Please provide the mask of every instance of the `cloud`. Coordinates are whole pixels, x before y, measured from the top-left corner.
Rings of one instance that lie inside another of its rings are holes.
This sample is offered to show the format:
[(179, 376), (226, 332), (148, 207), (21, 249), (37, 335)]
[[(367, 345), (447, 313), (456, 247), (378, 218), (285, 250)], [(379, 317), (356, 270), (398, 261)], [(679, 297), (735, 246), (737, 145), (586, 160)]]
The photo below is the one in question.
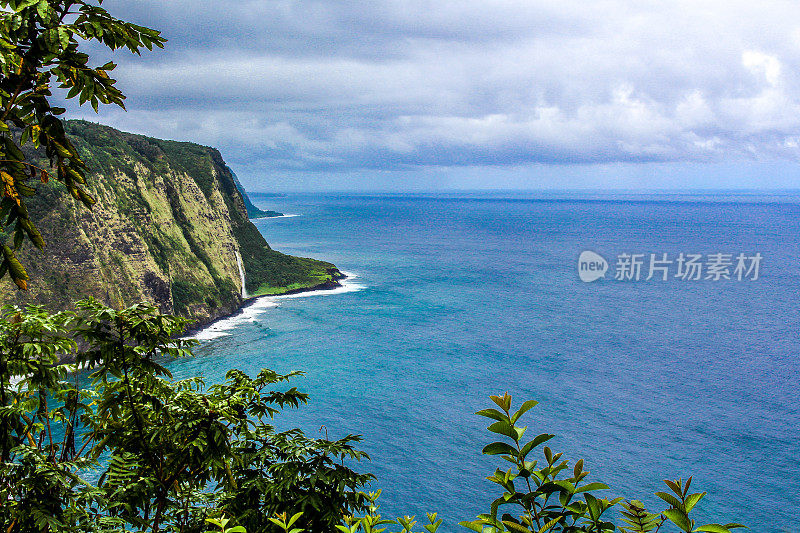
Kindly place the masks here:
[[(224, 4), (204, 0), (142, 1), (107, 0), (103, 5), (119, 17), (163, 30), (169, 41), (167, 49), (135, 58), (117, 54), (119, 84), (129, 96), (127, 114), (105, 110), (99, 120), (130, 130), (218, 146), (232, 165), (248, 169), (245, 180), (256, 181), (256, 172), (373, 175), (380, 181), (380, 172), (433, 173), (442, 168), (535, 168), (539, 165), (589, 165), (689, 163), (729, 164), (736, 161), (797, 161), (800, 126), (800, 31), (793, 2), (637, 2), (615, 1), (554, 3), (505, 0), (431, 3), (419, 1), (243, 1)], [(93, 119), (91, 111), (75, 109), (73, 113)], [(98, 61), (109, 55), (97, 48)]]

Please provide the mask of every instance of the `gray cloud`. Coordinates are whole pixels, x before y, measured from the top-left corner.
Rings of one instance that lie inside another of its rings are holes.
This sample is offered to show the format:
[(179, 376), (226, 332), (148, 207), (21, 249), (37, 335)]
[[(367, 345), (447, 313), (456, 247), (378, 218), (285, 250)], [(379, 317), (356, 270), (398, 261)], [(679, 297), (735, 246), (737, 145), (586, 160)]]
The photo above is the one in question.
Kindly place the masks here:
[[(724, 165), (737, 161), (797, 162), (800, 143), (800, 29), (794, 2), (639, 2), (613, 1), (560, 3), (521, 1), (460, 2), (382, 1), (363, 2), (253, 1), (222, 3), (202, 0), (144, 1), (107, 0), (103, 5), (119, 17), (160, 29), (170, 41), (166, 49), (135, 58), (117, 54), (119, 84), (129, 96), (127, 114), (105, 109), (98, 120), (129, 130), (218, 146), (233, 166), (243, 168), (245, 181), (258, 188), (265, 172), (278, 176), (298, 174), (373, 176), (378, 187), (388, 171), (412, 180), (415, 171), (428, 179), (447, 168), (504, 168), (532, 174), (543, 165), (682, 164), (689, 162)], [(90, 110), (80, 109), (72, 113), (97, 120)], [(109, 55), (97, 49), (98, 61)]]

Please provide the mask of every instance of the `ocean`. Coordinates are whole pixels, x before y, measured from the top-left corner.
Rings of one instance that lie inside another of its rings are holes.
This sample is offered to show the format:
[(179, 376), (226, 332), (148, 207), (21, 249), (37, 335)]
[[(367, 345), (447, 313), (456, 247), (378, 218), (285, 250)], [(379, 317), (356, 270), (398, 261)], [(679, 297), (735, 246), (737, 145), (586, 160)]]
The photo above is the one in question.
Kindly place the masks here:
[[(487, 511), (497, 492), (485, 478), (504, 462), (480, 453), (490, 439), (486, 420), (472, 413), (492, 405), (487, 396), (509, 391), (516, 405), (533, 398), (541, 403), (523, 418), (529, 434), (556, 433), (549, 445), (573, 461), (583, 458), (591, 479), (609, 484), (608, 497), (622, 496), (657, 505), (653, 492), (665, 489), (662, 480), (694, 475), (693, 488), (710, 493), (698, 507), (697, 520), (746, 523), (755, 532), (798, 531), (800, 434), (800, 350), (798, 304), (800, 277), (800, 195), (544, 193), (378, 194), (326, 194), (252, 195), (256, 205), (298, 216), (254, 221), (273, 249), (330, 261), (351, 274), (342, 290), (259, 300), (242, 314), (201, 333), (195, 357), (170, 363), (177, 378), (200, 374), (210, 382), (220, 381), (228, 369), (307, 372), (291, 384), (311, 394), (309, 405), (280, 414), (274, 423), (281, 429), (299, 426), (312, 436), (363, 434), (362, 446), (373, 458), (358, 468), (376, 475), (384, 517), (437, 511), (445, 523), (440, 531), (465, 531), (456, 523)], [(578, 275), (578, 257), (589, 250), (607, 262), (606, 276), (587, 284)], [(686, 275), (685, 261), (694, 255), (705, 269), (698, 280)], [(649, 280), (651, 253), (661, 267)]]

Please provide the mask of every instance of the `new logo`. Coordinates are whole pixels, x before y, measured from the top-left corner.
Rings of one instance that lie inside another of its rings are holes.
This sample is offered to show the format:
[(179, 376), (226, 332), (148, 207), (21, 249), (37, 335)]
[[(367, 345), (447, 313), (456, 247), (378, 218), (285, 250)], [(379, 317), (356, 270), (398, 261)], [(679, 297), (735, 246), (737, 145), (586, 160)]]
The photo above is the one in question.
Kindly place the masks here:
[(596, 253), (591, 251), (583, 251), (580, 255), (578, 261), (578, 273), (582, 282), (592, 282), (603, 277), (608, 269), (608, 263), (603, 257)]

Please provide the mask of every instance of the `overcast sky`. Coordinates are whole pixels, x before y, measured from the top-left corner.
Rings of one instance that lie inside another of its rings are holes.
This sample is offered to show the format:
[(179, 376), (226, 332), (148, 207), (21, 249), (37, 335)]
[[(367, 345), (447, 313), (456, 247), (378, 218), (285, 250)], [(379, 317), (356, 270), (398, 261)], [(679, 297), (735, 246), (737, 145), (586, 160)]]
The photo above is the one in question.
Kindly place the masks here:
[(447, 188), (800, 188), (800, 9), (795, 1), (505, 1), (304, 1), (106, 0), (102, 5), (118, 17), (161, 30), (169, 40), (165, 49), (137, 56), (115, 53), (119, 86), (128, 96), (128, 113), (109, 108), (96, 115), (89, 107), (71, 110), (71, 114), (134, 132), (215, 146), (250, 190), (411, 190)]

